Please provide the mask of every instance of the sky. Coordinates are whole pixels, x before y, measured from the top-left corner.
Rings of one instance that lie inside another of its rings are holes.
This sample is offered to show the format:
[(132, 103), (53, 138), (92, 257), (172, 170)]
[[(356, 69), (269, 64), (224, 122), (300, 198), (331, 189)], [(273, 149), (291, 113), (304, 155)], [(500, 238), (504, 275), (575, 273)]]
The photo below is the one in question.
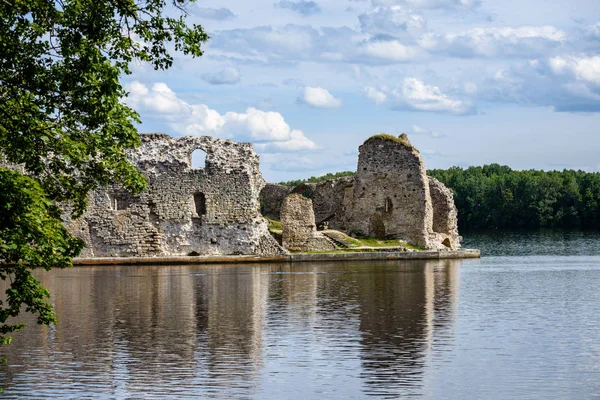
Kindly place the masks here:
[(515, 169), (580, 169), (600, 172), (600, 0), (200, 0), (187, 6), (189, 23), (201, 24), (212, 38), (203, 46), (204, 56), (194, 59), (177, 53), (172, 69), (155, 72), (150, 65), (135, 63), (132, 74), (122, 79), (130, 95), (126, 101), (140, 113), (143, 122), (139, 127), (140, 132), (164, 132), (174, 136), (205, 135), (252, 143), (261, 160), (261, 171), (268, 182), (279, 182), (357, 168), (358, 147), (371, 135), (384, 132), (395, 135), (406, 134), (423, 156), (427, 169), (500, 163)]

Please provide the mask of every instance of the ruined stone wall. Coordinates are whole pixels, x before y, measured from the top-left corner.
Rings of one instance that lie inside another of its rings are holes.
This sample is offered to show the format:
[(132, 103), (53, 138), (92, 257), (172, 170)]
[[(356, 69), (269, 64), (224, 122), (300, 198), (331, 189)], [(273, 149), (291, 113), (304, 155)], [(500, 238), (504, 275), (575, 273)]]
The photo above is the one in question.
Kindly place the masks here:
[(291, 251), (320, 251), (333, 250), (337, 247), (331, 241), (316, 230), (312, 201), (300, 194), (290, 194), (284, 199), (281, 210), (282, 236), (282, 243), (284, 248)]
[(345, 221), (345, 209), (352, 195), (352, 189), (354, 180), (353, 177), (343, 177), (338, 179), (317, 183), (304, 183), (299, 185), (293, 189), (292, 193), (298, 193), (312, 200), (317, 225), (326, 221), (329, 227), (339, 229), (344, 229)]
[(431, 240), (437, 243), (441, 243), (446, 247), (454, 250), (460, 248), (460, 237), (458, 233), (458, 213), (455, 205), (452, 191), (436, 179), (428, 176), (430, 193), (433, 209), (433, 224), (432, 228), (435, 235)]
[(423, 161), (418, 151), (406, 139), (402, 140), (384, 135), (378, 135), (369, 139), (359, 147), (359, 156), (357, 172), (355, 180), (352, 203), (346, 212), (347, 230), (356, 234), (382, 238), (386, 237), (403, 239), (424, 248), (437, 247), (430, 242), (430, 234), (432, 233), (433, 211), (429, 190), (429, 183)]
[[(131, 161), (148, 178), (149, 190), (134, 197), (116, 185), (97, 190), (91, 196), (89, 208), (81, 219), (69, 223), (70, 230), (85, 240), (87, 245), (84, 256), (137, 256), (198, 254), (205, 255), (246, 254), (268, 255), (283, 254), (283, 250), (268, 232), (267, 226), (259, 211), (259, 193), (265, 183), (259, 170), (259, 160), (250, 143), (239, 143), (208, 137), (184, 137), (176, 139), (164, 134), (141, 134), (142, 146), (130, 154)], [(206, 152), (205, 168), (195, 169), (191, 167), (191, 155), (196, 148)]]
[(280, 213), (284, 198), (292, 191), (293, 187), (276, 184), (267, 183), (260, 193), (261, 209), (262, 215), (273, 220), (280, 220)]
[[(320, 183), (302, 183), (291, 191), (312, 199), (316, 223), (327, 221), (329, 228), (342, 230), (352, 234), (384, 238), (398, 238), (428, 249), (460, 249), (460, 238), (457, 228), (457, 212), (451, 190), (433, 178), (427, 177), (423, 161), (419, 153), (410, 143), (405, 134), (398, 138), (388, 135), (376, 135), (360, 146), (357, 173), (355, 177), (345, 177)], [(268, 206), (273, 210), (281, 209), (281, 203), (274, 202)]]

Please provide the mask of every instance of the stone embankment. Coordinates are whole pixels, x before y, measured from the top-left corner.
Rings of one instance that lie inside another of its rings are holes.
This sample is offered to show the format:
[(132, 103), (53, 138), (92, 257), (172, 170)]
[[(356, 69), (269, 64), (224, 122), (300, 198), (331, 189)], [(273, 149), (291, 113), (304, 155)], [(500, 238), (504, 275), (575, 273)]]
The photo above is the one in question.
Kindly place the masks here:
[(402, 260), (427, 260), (450, 259), (461, 259), (480, 258), (480, 250), (470, 249), (462, 249), (454, 251), (450, 250), (414, 252), (341, 252), (319, 253), (299, 253), (266, 257), (248, 255), (234, 256), (198, 256), (180, 257), (176, 256), (164, 257), (110, 257), (78, 258), (74, 260), (74, 265), (84, 266), (121, 265), (170, 265), (193, 264), (232, 264), (306, 262), (329, 261), (379, 261)]

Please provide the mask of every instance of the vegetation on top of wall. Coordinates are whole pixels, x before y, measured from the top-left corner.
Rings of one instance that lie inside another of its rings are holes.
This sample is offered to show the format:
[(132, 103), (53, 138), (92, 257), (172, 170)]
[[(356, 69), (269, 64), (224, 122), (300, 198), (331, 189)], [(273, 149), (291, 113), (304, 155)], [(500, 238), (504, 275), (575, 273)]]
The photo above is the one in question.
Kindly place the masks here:
[(303, 183), (317, 183), (324, 182), (328, 180), (337, 179), (343, 177), (350, 176), (354, 176), (356, 173), (352, 171), (341, 171), (343, 172), (330, 173), (317, 177), (311, 177), (307, 179), (301, 179), (293, 180), (285, 182), (278, 183), (281, 185), (293, 187), (297, 186)]
[(428, 175), (434, 177), (453, 190), (455, 203), (458, 210), (459, 229), (479, 229), (492, 228), (515, 229), (550, 227), (600, 229), (600, 173), (590, 173), (580, 170), (546, 171), (534, 170), (516, 171), (507, 166), (493, 164), (480, 167), (437, 169), (428, 171)]
[(372, 136), (367, 140), (374, 139), (379, 139), (391, 141), (401, 144), (407, 147), (413, 148), (412, 144), (411, 144), (406, 135), (407, 134), (402, 134), (402, 135), (398, 137), (390, 134), (384, 133), (380, 133)]

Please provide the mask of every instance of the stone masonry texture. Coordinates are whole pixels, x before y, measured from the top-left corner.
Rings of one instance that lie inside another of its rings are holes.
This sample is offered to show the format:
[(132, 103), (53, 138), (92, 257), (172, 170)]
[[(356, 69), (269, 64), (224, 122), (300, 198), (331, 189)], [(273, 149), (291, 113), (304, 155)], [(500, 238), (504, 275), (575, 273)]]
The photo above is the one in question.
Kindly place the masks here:
[[(165, 134), (141, 134), (142, 145), (130, 154), (130, 160), (147, 178), (150, 189), (134, 197), (118, 185), (101, 188), (91, 194), (88, 210), (81, 218), (66, 223), (71, 232), (84, 239), (87, 245), (82, 257), (197, 255), (222, 255), (251, 254), (265, 256), (287, 254), (268, 232), (267, 225), (259, 210), (259, 194), (265, 183), (259, 170), (259, 158), (250, 143), (240, 143), (203, 136), (175, 138)], [(198, 149), (206, 152), (205, 168), (192, 169), (191, 160), (192, 152)]]
[(285, 197), (290, 193), (293, 188), (292, 187), (269, 183), (267, 183), (262, 190), (260, 194), (262, 215), (268, 218), (276, 220), (280, 220), (280, 214), (281, 206)]
[[(329, 228), (341, 230), (359, 236), (402, 239), (426, 249), (460, 249), (460, 238), (457, 228), (457, 213), (451, 190), (435, 179), (427, 176), (425, 166), (418, 150), (413, 147), (405, 134), (398, 138), (388, 135), (375, 135), (359, 147), (359, 157), (356, 177), (345, 177), (320, 183), (302, 183), (291, 191), (312, 199), (317, 224), (326, 220)], [(269, 205), (270, 209), (281, 209), (281, 202)]]
[(312, 202), (310, 199), (305, 197), (300, 194), (290, 194), (284, 198), (281, 210), (282, 236), (282, 243), (284, 248), (291, 251), (324, 251), (337, 249), (335, 244), (316, 230), (315, 219)]
[(401, 238), (423, 248), (437, 247), (430, 243), (430, 233), (432, 233), (433, 210), (429, 192), (429, 185), (424, 164), (419, 153), (407, 140), (394, 139), (379, 135), (369, 139), (359, 147), (359, 155), (357, 171), (354, 184), (352, 200), (346, 212), (346, 229), (353, 234), (382, 238)]

